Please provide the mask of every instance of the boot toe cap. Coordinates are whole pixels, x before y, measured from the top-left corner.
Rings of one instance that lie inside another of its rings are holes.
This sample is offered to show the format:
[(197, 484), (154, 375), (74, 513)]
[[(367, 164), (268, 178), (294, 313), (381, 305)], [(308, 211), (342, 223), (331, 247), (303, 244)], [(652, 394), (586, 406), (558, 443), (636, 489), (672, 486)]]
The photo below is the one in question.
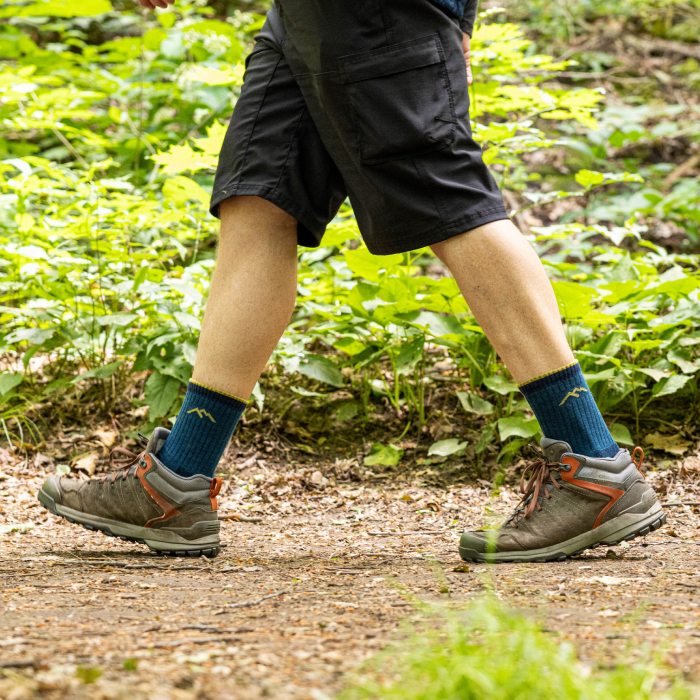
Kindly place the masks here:
[(485, 554), (489, 549), (489, 545), (492, 538), (489, 531), (466, 531), (462, 533), (460, 540), (460, 551), (463, 555), (471, 553), (478, 554)]
[(55, 502), (60, 502), (62, 498), (62, 493), (60, 483), (60, 477), (56, 475), (52, 475), (47, 478), (42, 485), (40, 493), (42, 493), (50, 498)]

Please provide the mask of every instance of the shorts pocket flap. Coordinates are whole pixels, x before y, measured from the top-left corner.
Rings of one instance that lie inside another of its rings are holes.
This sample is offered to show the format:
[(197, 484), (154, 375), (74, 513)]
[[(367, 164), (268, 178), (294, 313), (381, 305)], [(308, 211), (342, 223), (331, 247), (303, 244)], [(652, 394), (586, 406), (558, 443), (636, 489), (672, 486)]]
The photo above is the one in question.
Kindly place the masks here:
[(423, 38), (400, 43), (372, 51), (359, 54), (353, 54), (339, 58), (340, 66), (347, 82), (356, 82), (393, 74), (439, 63), (443, 60), (442, 49), (438, 35), (434, 34)]

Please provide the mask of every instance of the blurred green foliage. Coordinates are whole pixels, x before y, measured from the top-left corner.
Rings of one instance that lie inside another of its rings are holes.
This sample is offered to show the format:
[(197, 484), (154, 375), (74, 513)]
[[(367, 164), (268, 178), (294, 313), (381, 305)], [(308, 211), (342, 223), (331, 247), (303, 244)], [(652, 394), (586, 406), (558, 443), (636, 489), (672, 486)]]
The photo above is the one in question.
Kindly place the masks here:
[(536, 622), (507, 608), (495, 598), (485, 598), (474, 602), (465, 610), (451, 610), (425, 606), (426, 621), (416, 630), (415, 625), (407, 632), (406, 639), (391, 646), (370, 660), (340, 696), (339, 700), (537, 700), (547, 697), (562, 700), (691, 700), (693, 689), (679, 679), (668, 679), (652, 648), (644, 664), (632, 662), (622, 657), (610, 659), (604, 668), (581, 663), (571, 643), (554, 639)]

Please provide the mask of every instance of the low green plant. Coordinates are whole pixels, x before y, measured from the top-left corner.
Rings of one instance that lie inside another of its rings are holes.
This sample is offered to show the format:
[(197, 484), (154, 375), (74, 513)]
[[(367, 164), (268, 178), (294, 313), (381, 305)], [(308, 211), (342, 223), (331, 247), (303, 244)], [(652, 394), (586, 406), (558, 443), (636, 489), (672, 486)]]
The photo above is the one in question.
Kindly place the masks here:
[(409, 637), (392, 645), (370, 661), (338, 696), (338, 700), (508, 700), (601, 700), (691, 700), (691, 688), (680, 679), (672, 678), (653, 653), (644, 663), (621, 658), (606, 662), (605, 667), (589, 666), (580, 660), (573, 645), (546, 633), (536, 621), (510, 610), (492, 597), (474, 601), (466, 611), (427, 609), (425, 621), (417, 627), (412, 623)]

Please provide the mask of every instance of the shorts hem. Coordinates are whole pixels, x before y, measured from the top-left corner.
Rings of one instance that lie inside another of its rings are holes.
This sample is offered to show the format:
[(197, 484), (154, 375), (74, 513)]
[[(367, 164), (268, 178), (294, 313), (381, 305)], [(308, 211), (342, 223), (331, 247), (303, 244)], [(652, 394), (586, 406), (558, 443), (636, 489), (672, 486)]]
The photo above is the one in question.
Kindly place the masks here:
[(509, 216), (503, 207), (497, 207), (462, 216), (442, 224), (438, 227), (428, 229), (404, 238), (383, 242), (365, 242), (370, 252), (379, 255), (385, 255), (405, 252), (438, 243), (485, 224), (500, 220), (509, 220)]
[(318, 247), (325, 231), (327, 224), (321, 224), (306, 210), (296, 204), (274, 186), (247, 184), (238, 184), (219, 189), (212, 194), (209, 208), (210, 214), (220, 219), (219, 206), (223, 201), (239, 195), (258, 196), (274, 204), (282, 209), (298, 221), (298, 244), (307, 247)]

